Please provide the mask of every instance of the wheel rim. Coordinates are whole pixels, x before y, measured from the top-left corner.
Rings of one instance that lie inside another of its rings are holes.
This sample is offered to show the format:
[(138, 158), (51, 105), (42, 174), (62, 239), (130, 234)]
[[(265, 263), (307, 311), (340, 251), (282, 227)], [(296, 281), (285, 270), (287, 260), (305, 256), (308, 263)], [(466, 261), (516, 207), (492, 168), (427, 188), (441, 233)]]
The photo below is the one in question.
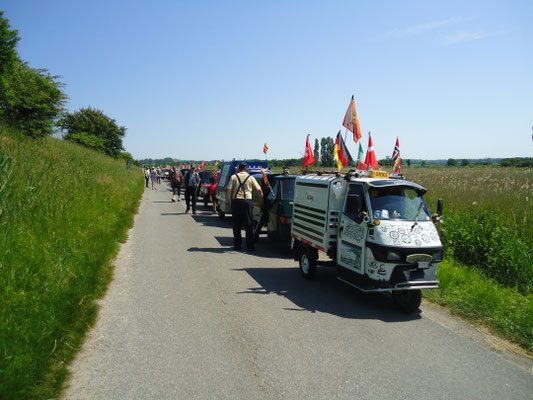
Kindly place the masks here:
[(309, 264), (309, 260), (307, 256), (307, 255), (303, 254), (301, 258), (301, 267), (304, 274), (308, 274), (310, 265)]

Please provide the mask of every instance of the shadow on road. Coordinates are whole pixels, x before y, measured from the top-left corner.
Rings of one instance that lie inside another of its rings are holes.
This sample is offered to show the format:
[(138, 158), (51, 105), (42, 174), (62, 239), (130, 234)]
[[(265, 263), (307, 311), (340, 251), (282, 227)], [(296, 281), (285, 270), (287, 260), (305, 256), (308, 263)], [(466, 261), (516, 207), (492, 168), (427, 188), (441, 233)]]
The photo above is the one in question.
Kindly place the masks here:
[(198, 209), (196, 214), (192, 215), (192, 216), (196, 222), (200, 223), (204, 226), (216, 227), (231, 228), (231, 219), (220, 219), (217, 215), (213, 215), (209, 213), (198, 213)]
[(183, 215), (187, 215), (183, 212), (170, 212), (168, 213), (160, 213), (161, 216), (172, 216)]
[(274, 293), (287, 298), (299, 308), (285, 308), (289, 311), (323, 312), (344, 318), (359, 319), (374, 319), (386, 322), (401, 322), (420, 319), (422, 317), (417, 313), (406, 315), (396, 308), (390, 295), (384, 294), (369, 294), (361, 292), (337, 280), (334, 268), (319, 267), (313, 280), (304, 279), (300, 274), (295, 261), (295, 268), (273, 268), (267, 267), (234, 269), (234, 270), (248, 273), (260, 286), (250, 288), (237, 294), (250, 295), (262, 295)]
[(244, 232), (243, 233), (243, 237), (242, 250), (237, 251), (233, 249), (233, 241), (232, 230), (228, 231), (232, 236), (214, 236), (221, 246), (228, 246), (224, 249), (218, 248), (205, 248), (193, 247), (188, 249), (187, 251), (220, 253), (226, 251), (244, 252), (248, 255), (255, 258), (262, 258), (267, 259), (271, 258), (284, 259), (293, 259), (290, 249), (289, 243), (272, 241), (265, 239), (256, 244), (256, 250), (252, 252), (246, 251), (246, 244)]

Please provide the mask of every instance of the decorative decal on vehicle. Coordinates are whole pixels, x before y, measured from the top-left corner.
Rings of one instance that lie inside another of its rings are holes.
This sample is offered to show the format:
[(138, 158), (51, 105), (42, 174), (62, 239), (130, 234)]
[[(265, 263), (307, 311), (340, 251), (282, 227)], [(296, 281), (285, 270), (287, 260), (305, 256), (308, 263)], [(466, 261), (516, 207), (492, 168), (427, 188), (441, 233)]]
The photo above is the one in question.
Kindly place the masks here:
[(349, 221), (345, 224), (345, 228), (343, 236), (348, 239), (351, 239), (357, 242), (359, 242), (363, 239), (364, 233), (364, 228), (361, 226), (353, 222)]
[(356, 246), (352, 246), (343, 242), (342, 244), (340, 262), (351, 269), (355, 270), (359, 272), (362, 270), (361, 259), (361, 248)]

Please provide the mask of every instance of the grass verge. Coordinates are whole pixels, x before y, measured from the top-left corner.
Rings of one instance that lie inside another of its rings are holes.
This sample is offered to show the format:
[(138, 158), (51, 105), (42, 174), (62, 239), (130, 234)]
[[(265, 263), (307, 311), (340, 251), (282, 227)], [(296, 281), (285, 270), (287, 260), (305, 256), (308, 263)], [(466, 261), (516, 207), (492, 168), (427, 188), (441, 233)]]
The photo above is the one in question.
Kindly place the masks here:
[(142, 174), (137, 168), (127, 169), (124, 162), (58, 139), (31, 140), (0, 128), (0, 399), (56, 398), (68, 373), (66, 367), (79, 350), (86, 332), (95, 320), (97, 309), (94, 300), (102, 296), (111, 278), (113, 269), (110, 263), (117, 251), (119, 242), (125, 240), (144, 189)]
[(524, 295), (514, 288), (505, 287), (476, 270), (461, 264), (450, 257), (440, 264), (437, 276), (440, 282), (440, 289), (424, 291), (424, 297), (431, 301), (447, 307), (454, 313), (475, 324), (487, 326), (496, 334), (517, 344), (529, 352), (533, 353), (533, 294)]

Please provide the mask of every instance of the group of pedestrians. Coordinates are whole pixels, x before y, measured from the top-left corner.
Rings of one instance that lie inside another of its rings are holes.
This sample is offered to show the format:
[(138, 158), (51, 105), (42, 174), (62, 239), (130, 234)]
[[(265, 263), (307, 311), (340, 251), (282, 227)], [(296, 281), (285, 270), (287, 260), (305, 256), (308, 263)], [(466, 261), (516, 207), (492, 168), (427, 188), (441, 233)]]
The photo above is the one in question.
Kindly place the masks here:
[[(254, 240), (252, 229), (252, 213), (253, 209), (252, 198), (252, 191), (256, 190), (260, 197), (260, 205), (262, 208), (263, 198), (263, 193), (261, 188), (257, 181), (248, 174), (248, 167), (246, 162), (241, 162), (238, 167), (238, 172), (232, 176), (226, 191), (232, 211), (232, 217), (234, 241), (234, 249), (239, 250), (242, 246), (242, 237), (241, 230), (244, 226), (246, 233), (246, 245), (248, 251), (255, 251)], [(186, 206), (186, 214), (192, 209), (192, 213), (196, 214), (197, 193), (201, 182), (200, 177), (194, 166), (182, 173), (178, 168), (173, 167), (169, 175), (170, 184), (173, 194), (170, 202), (180, 201), (182, 185), (184, 187)], [(151, 180), (153, 189), (157, 190), (157, 182), (160, 175), (156, 168), (145, 168), (146, 187), (148, 187), (148, 181)], [(215, 194), (217, 184), (216, 173), (215, 176), (215, 182), (211, 187), (209, 192), (213, 205), (213, 213), (215, 213), (217, 201)]]
[(145, 180), (145, 184), (148, 189), (149, 186), (150, 181), (151, 183), (151, 189), (153, 190), (157, 190), (157, 184), (161, 182), (160, 177), (161, 171), (157, 169), (154, 167), (150, 168), (145, 168), (144, 171)]
[(175, 167), (170, 171), (169, 179), (171, 188), (173, 192), (173, 195), (171, 199), (172, 202), (180, 201), (182, 185), (184, 187), (186, 206), (186, 214), (192, 209), (192, 213), (196, 215), (196, 196), (198, 188), (200, 184), (200, 177), (194, 166), (183, 173)]

